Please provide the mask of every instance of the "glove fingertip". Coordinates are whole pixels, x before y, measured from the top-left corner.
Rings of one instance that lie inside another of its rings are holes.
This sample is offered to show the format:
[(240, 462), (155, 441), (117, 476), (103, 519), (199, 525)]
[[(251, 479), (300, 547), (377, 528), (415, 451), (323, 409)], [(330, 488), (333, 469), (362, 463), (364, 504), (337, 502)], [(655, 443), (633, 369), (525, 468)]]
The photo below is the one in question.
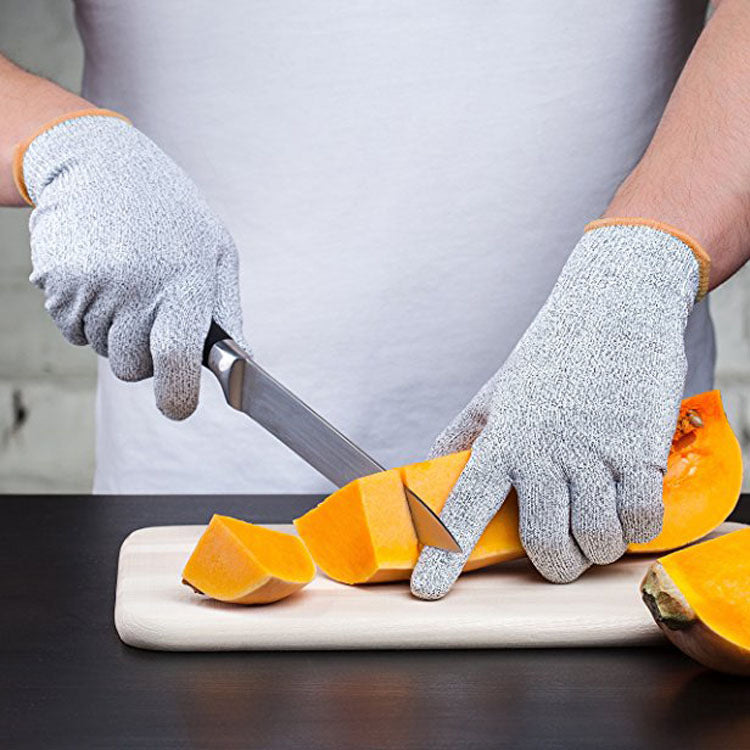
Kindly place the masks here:
[(464, 563), (464, 556), (460, 553), (455, 553), (429, 546), (424, 548), (415, 567), (410, 580), (410, 590), (415, 597), (426, 600), (436, 600), (444, 597), (451, 589), (460, 573)]
[(198, 392), (165, 393), (163, 388), (155, 383), (155, 396), (156, 406), (163, 415), (174, 421), (183, 421), (192, 415), (195, 411), (198, 405)]
[(200, 348), (193, 346), (184, 349), (155, 347), (152, 340), (151, 352), (153, 361), (154, 383), (154, 393), (157, 408), (167, 417), (176, 421), (181, 421), (192, 415), (198, 406), (201, 374), (201, 359)]
[(626, 543), (645, 543), (655, 538), (662, 530), (664, 510), (663, 495), (663, 477), (661, 472), (654, 468), (643, 468), (624, 472), (617, 486), (617, 503)]
[(532, 475), (516, 479), (515, 486), (518, 496), (520, 518), (519, 523), (519, 532), (522, 545), (531, 563), (544, 578), (553, 583), (568, 583), (577, 579), (592, 564), (583, 553), (571, 534), (569, 486), (554, 467), (540, 463)]
[(496, 463), (480, 448), (472, 457), (456, 483), (441, 512), (440, 518), (453, 533), (462, 548), (460, 553), (428, 546), (423, 549), (411, 578), (411, 592), (415, 597), (431, 600), (440, 599), (448, 593), (459, 576), (485, 528), (505, 500), (510, 487), (510, 481), (502, 465)]
[(587, 570), (592, 566), (591, 562), (585, 558), (574, 562), (569, 562), (565, 565), (544, 568), (537, 566), (539, 571), (545, 579), (552, 583), (563, 584), (571, 583), (576, 580)]

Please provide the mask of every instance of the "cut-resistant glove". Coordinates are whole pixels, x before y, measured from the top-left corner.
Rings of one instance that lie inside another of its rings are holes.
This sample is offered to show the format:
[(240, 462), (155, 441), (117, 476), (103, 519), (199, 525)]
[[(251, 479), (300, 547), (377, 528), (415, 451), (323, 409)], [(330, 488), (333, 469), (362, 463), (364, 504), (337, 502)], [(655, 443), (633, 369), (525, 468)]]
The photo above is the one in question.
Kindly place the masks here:
[(470, 459), (440, 514), (462, 548), (461, 554), (426, 546), (410, 579), (413, 594), (423, 599), (437, 599), (448, 593), (484, 529), (500, 507), (512, 485), (518, 493), (521, 540), (529, 559), (543, 576), (553, 582), (571, 582), (592, 564), (610, 564), (624, 553), (628, 543), (649, 541), (660, 532), (663, 517), (662, 482), (682, 395), (687, 368), (683, 335), (693, 303), (707, 291), (708, 258), (695, 241), (670, 227), (641, 219), (614, 219), (591, 223), (571, 254), (551, 294), (503, 366), (434, 442), (432, 456), (473, 448)]
[(138, 381), (153, 375), (156, 405), (168, 418), (183, 419), (193, 412), (198, 402), (202, 347), (212, 317), (237, 340), (243, 342), (236, 248), (227, 230), (213, 214), (194, 183), (163, 151), (122, 117), (102, 109), (74, 113), (49, 124), (16, 151), (15, 176), (20, 192), (34, 208), (29, 222), (33, 267), (30, 280), (45, 293), (45, 307), (67, 340), (76, 345), (90, 344), (97, 353), (108, 358), (113, 375), (124, 381)]

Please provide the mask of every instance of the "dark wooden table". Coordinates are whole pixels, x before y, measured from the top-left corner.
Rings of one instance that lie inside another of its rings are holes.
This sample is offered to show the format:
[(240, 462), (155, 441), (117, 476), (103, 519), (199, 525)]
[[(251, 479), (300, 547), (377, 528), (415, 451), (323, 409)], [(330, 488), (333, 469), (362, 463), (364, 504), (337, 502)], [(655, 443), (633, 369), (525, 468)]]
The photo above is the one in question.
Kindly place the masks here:
[[(286, 521), (315, 502), (311, 497), (6, 497), (0, 498), (4, 512), (0, 535), (0, 565), (4, 597), (0, 604), (0, 747), (5, 748), (275, 748), (450, 748), (722, 748), (750, 748), (750, 681), (710, 673), (668, 646), (637, 649), (381, 652), (215, 653), (203, 654), (145, 652), (126, 647), (117, 639), (112, 620), (117, 554), (121, 541), (131, 530), (149, 525), (205, 522), (213, 511), (268, 522)], [(750, 504), (745, 500), (734, 519), (750, 521)]]

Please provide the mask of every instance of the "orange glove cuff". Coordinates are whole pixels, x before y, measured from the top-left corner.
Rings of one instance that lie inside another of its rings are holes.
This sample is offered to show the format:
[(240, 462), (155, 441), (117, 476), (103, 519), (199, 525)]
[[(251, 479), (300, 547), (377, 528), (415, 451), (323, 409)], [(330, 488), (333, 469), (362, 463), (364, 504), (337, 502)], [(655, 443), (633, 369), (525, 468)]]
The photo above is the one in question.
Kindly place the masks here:
[(603, 227), (621, 225), (632, 225), (647, 226), (671, 235), (685, 244), (691, 250), (699, 265), (699, 283), (696, 301), (700, 301), (706, 294), (708, 290), (710, 267), (711, 263), (710, 257), (697, 240), (684, 232), (670, 225), (654, 220), (638, 217), (612, 217), (593, 221), (586, 225), (584, 232)]
[(25, 184), (23, 172), (23, 162), (26, 151), (33, 140), (43, 133), (64, 122), (74, 119), (87, 116), (100, 116), (115, 117), (130, 122), (126, 117), (114, 111), (106, 109), (89, 108), (62, 115), (48, 122), (36, 131), (27, 139), (16, 146), (13, 159), (12, 170), (14, 182), (21, 196), (30, 206), (34, 205), (29, 195)]

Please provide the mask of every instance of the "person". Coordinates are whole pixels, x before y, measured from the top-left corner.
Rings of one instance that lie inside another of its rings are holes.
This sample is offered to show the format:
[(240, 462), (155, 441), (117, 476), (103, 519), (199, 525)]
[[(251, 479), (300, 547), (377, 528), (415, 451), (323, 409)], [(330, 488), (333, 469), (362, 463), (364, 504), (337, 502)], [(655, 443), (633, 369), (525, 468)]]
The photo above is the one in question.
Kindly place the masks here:
[(449, 590), (483, 528), (514, 485), (519, 496), (521, 540), (533, 564), (549, 581), (570, 582), (591, 565), (617, 560), (629, 542), (645, 542), (661, 529), (661, 481), (681, 396), (711, 388), (715, 341), (704, 295), (747, 261), (750, 230), (750, 6), (742, 0), (722, 0), (703, 29), (706, 7), (702, 1), (630, 0), (606, 9), (597, 1), (476, 4), (422, 2), (160, 3), (77, 0), (76, 18), (86, 52), (82, 98), (3, 61), (0, 65), (0, 199), (4, 205), (30, 204), (31, 281), (44, 292), (45, 306), (67, 339), (99, 353), (96, 492), (317, 492), (327, 487), (309, 467), (223, 402), (217, 383), (201, 380), (201, 347), (212, 317), (285, 383), (381, 461), (392, 466), (423, 457), (435, 433), (432, 455), (472, 447), (472, 455), (441, 515), (463, 549), (462, 554), (425, 547), (411, 581), (416, 596), (438, 599)]

